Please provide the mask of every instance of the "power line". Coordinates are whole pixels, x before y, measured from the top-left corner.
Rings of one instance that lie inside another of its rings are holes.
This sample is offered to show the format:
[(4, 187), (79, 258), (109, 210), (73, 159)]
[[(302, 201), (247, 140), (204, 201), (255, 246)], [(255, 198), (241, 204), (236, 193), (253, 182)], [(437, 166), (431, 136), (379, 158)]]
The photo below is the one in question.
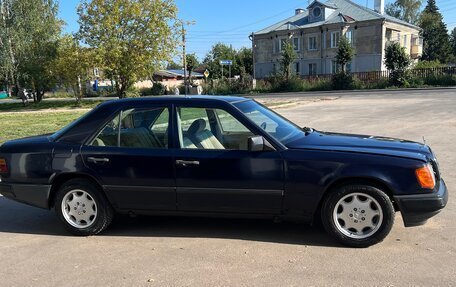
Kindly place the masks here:
[(231, 32), (239, 30), (243, 28), (249, 27), (260, 23), (274, 18), (290, 12), (290, 10), (292, 10), (295, 5), (294, 6), (290, 8), (272, 16), (267, 17), (256, 21), (251, 23), (236, 27), (228, 30), (222, 31), (214, 31), (214, 33), (222, 34)]

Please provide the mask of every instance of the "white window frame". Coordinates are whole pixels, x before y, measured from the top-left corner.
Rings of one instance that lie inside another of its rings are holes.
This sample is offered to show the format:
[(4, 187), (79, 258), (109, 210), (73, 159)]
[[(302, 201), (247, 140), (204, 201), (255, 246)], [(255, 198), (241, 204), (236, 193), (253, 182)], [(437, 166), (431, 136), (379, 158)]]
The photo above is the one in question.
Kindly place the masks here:
[[(308, 39), (308, 50), (310, 51), (314, 51), (318, 50), (317, 40), (317, 36), (313, 35), (315, 36), (309, 36)], [(314, 44), (315, 44), (313, 48), (311, 44), (312, 43), (311, 39), (314, 39)]]
[(330, 42), (331, 46), (329, 47), (334, 48), (338, 48), (338, 46), (340, 39), (340, 33), (341, 35), (340, 31), (332, 31), (330, 35), (331, 39), (331, 44)]
[(317, 64), (315, 63), (309, 63), (308, 66), (309, 64), (309, 69), (308, 73), (310, 76), (315, 75), (317, 75)]
[(403, 45), (404, 47), (408, 47), (409, 46), (408, 43), (408, 35), (403, 35)]
[(332, 60), (331, 63), (331, 74), (335, 74), (340, 70), (340, 66), (337, 62), (336, 60)]
[(345, 34), (345, 36), (349, 42), (351, 46), (354, 46), (354, 31), (352, 29), (348, 29)]
[[(292, 43), (295, 50), (296, 51), (300, 51), (301, 49), (301, 38), (299, 37), (293, 37), (292, 39)], [(297, 41), (297, 46), (296, 48), (295, 41), (296, 39)]]
[(300, 75), (301, 73), (301, 64), (298, 60), (297, 62), (294, 62), (293, 65), (293, 71), (295, 75)]

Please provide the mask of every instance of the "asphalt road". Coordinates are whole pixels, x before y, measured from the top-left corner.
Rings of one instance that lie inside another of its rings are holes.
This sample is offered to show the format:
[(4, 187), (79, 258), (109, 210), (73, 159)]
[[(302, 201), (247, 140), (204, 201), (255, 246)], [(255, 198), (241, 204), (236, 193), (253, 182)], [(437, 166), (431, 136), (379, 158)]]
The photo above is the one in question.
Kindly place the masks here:
[[(451, 286), (456, 285), (456, 202), (451, 194), (456, 188), (456, 91), (441, 90), (420, 92), (342, 94), (340, 99), (307, 103), (278, 111), (299, 124), (324, 130), (398, 137), (422, 142), (423, 136), (436, 153), (450, 192), (450, 202), (445, 210), (422, 227), (404, 228), (399, 214), (390, 236), (382, 243), (367, 249), (344, 248), (332, 240), (320, 229), (293, 223), (278, 224), (267, 221), (245, 220), (169, 218), (117, 218), (111, 228), (101, 236), (81, 238), (68, 236), (60, 225), (53, 213), (17, 204), (0, 197), (0, 286)], [(293, 94), (286, 96), (294, 100)]]

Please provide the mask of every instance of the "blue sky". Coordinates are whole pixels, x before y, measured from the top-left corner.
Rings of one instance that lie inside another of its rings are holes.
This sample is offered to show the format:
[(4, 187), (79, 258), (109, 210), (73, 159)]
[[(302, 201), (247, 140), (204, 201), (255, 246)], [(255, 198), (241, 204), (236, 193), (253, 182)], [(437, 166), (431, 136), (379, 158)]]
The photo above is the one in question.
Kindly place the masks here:
[[(179, 10), (180, 18), (186, 20), (194, 20), (196, 23), (188, 28), (188, 53), (196, 53), (201, 60), (208, 51), (209, 51), (212, 45), (218, 42), (222, 42), (233, 45), (233, 47), (238, 48), (251, 45), (248, 36), (251, 32), (256, 31), (273, 24), (294, 14), (294, 8), (304, 8), (308, 5), (308, 0), (283, 0), (279, 1), (249, 0), (175, 0)], [(76, 10), (79, 0), (60, 0), (60, 17), (68, 24), (65, 28), (65, 32), (74, 32), (78, 30), (77, 18), (77, 14)], [(456, 26), (456, 0), (437, 0), (436, 2), (440, 9), (448, 26), (449, 30)], [(374, 0), (353, 0), (362, 5), (372, 7)], [(386, 0), (387, 4), (394, 0)]]

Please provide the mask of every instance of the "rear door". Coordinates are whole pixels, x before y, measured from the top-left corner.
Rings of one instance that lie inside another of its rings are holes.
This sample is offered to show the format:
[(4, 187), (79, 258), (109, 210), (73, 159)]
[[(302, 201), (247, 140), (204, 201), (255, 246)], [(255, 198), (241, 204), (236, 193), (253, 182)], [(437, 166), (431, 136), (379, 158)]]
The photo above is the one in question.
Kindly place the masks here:
[(117, 208), (127, 210), (176, 210), (176, 201), (174, 171), (174, 164), (169, 146), (169, 138), (171, 121), (170, 112), (170, 106), (164, 105), (162, 106), (153, 106), (125, 109), (114, 115), (100, 131), (88, 144), (83, 146), (81, 151), (85, 165), (90, 168), (101, 182), (110, 200)]

